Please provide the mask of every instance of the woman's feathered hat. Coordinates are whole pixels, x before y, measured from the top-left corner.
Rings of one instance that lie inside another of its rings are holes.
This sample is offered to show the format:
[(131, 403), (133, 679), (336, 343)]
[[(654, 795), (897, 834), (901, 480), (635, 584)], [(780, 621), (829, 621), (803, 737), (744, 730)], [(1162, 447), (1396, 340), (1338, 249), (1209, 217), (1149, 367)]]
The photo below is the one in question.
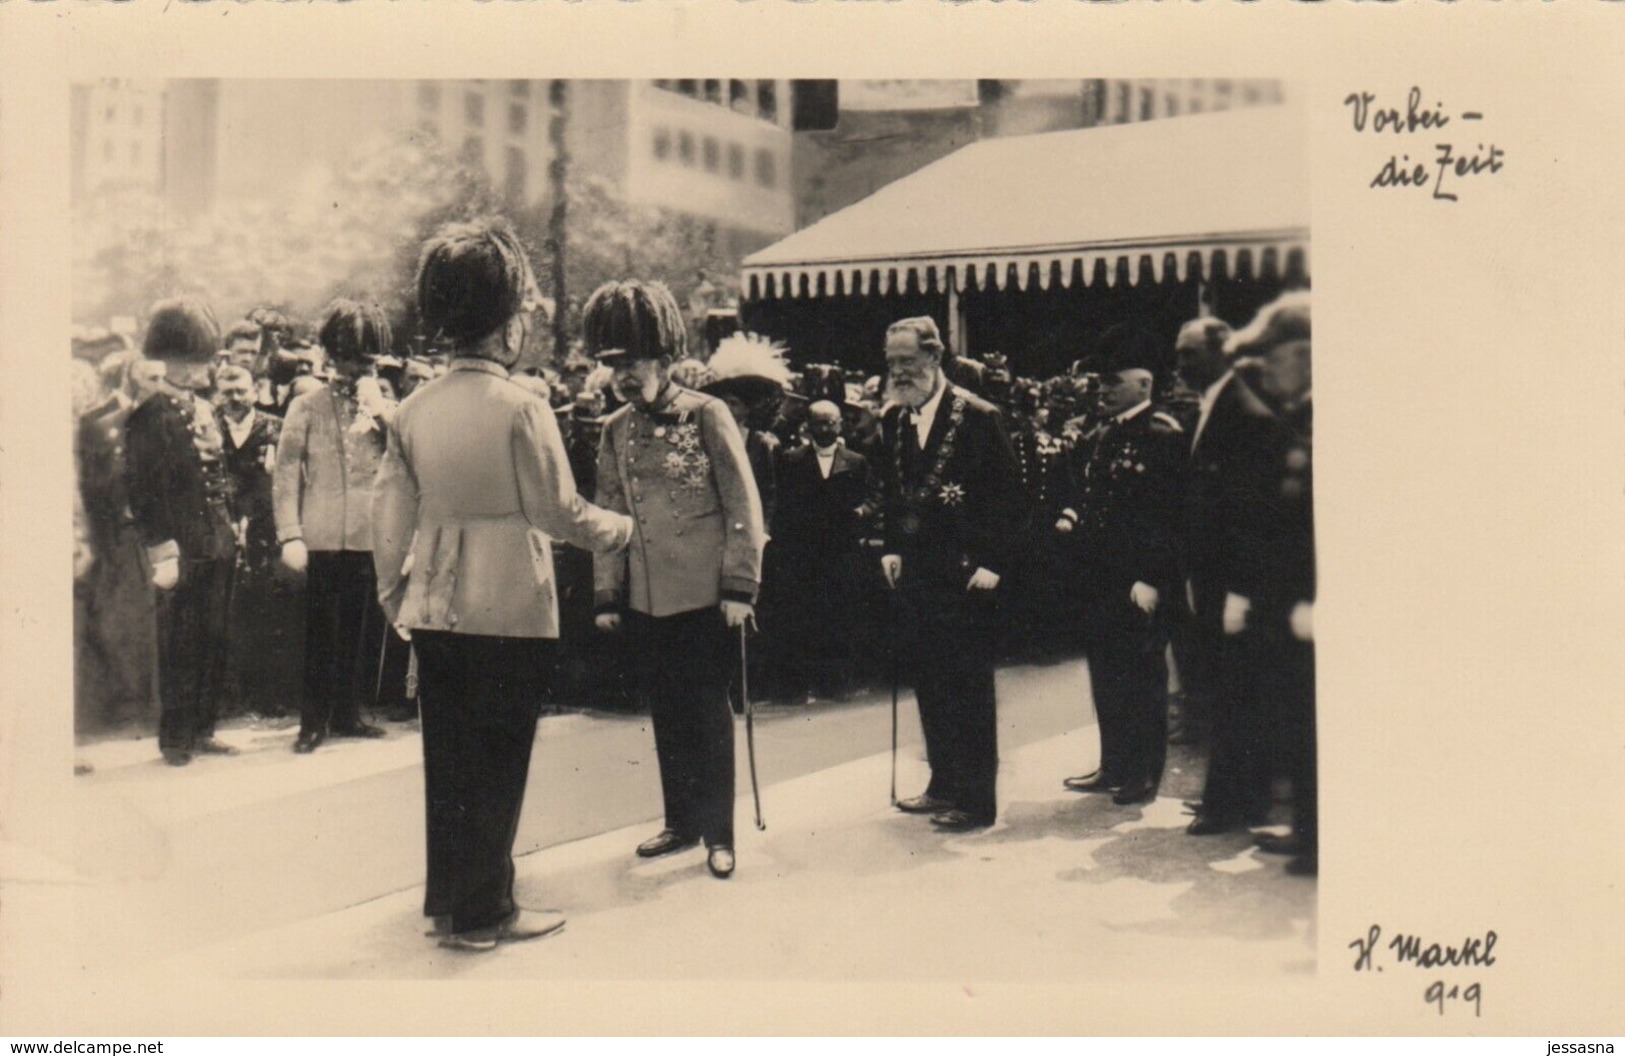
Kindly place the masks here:
[(737, 333), (722, 340), (706, 365), (711, 376), (703, 391), (715, 395), (736, 394), (750, 402), (768, 396), (782, 396), (790, 387), (792, 373), (786, 358), (787, 348), (762, 335), (751, 333)]

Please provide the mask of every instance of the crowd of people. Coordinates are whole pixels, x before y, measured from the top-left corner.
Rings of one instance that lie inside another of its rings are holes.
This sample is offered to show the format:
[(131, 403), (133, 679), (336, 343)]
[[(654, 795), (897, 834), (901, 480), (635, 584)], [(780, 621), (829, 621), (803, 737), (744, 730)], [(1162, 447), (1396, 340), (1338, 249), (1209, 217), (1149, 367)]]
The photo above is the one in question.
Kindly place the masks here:
[(742, 640), (748, 636), (752, 696), (810, 707), (900, 677), (915, 689), (931, 772), (929, 787), (897, 805), (950, 832), (994, 823), (997, 756), (993, 668), (1000, 660), (1086, 657), (1101, 743), (1099, 768), (1063, 784), (1132, 807), (1157, 795), (1169, 742), (1208, 745), (1208, 778), (1188, 831), (1199, 837), (1263, 823), (1279, 777), (1291, 779), (1293, 834), (1260, 840), (1302, 874), (1316, 871), (1309, 293), (1285, 293), (1240, 331), (1209, 315), (1184, 325), (1170, 357), (1145, 328), (1114, 325), (1065, 374), (1042, 380), (1014, 376), (1007, 356), (957, 357), (928, 316), (899, 320), (884, 333), (885, 372), (871, 378), (819, 363), (793, 370), (786, 349), (754, 334), (734, 334), (701, 359), (689, 320), (659, 283), (608, 283), (584, 303), (576, 345), (557, 368), (530, 366), (545, 309), (523, 248), (500, 221), (448, 226), (423, 247), (416, 296), (427, 346), (406, 356), (377, 304), (337, 300), (312, 332), (268, 308), (221, 330), (206, 304), (184, 296), (153, 305), (140, 345), (105, 333), (76, 338), (78, 695), (82, 730), (149, 720), (156, 701), (161, 755), (172, 766), (235, 749), (214, 735), (222, 707), (301, 716), (295, 752), (314, 752), (330, 737), (383, 737), (382, 722), (422, 720), (428, 793), (429, 885), (425, 908), (448, 943), (476, 948), (554, 931), (560, 922), (513, 906), (511, 847), (538, 710), (550, 705), (650, 710), (660, 764), (667, 825), (637, 853), (658, 857), (704, 842), (714, 875), (733, 874), (733, 724)]

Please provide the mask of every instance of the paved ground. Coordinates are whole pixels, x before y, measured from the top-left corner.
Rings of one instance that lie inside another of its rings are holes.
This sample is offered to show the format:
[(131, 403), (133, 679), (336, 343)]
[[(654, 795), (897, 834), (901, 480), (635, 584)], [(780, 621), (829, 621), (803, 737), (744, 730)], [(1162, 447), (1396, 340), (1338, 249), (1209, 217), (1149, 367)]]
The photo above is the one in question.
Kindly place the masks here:
[[(383, 742), (339, 742), (307, 758), (287, 752), (293, 731), (243, 728), (226, 732), (246, 753), (174, 771), (155, 762), (151, 742), (105, 742), (80, 751), (96, 771), (75, 781), (77, 831), (64, 849), (7, 848), (4, 874), (78, 905), (66, 939), (86, 972), (140, 970), (228, 978), (679, 980), (712, 977), (761, 981), (882, 979), (1024, 981), (1146, 971), (1197, 978), (1297, 978), (1313, 970), (1315, 883), (1285, 876), (1281, 861), (1254, 852), (1246, 836), (1186, 838), (1180, 801), (1200, 785), (1190, 753), (1175, 752), (1162, 797), (1142, 810), (1062, 791), (1060, 777), (1091, 768), (1097, 748), (1081, 663), (1001, 670), (1001, 821), (985, 833), (946, 838), (889, 808), (889, 701), (874, 697), (839, 706), (773, 711), (758, 718), (758, 741), (768, 830), (755, 832), (742, 768), (738, 875), (726, 883), (709, 877), (699, 851), (652, 863), (636, 860), (631, 847), (658, 827), (658, 789), (649, 734), (643, 719), (576, 715), (544, 720), (520, 845), (520, 900), (567, 911), (571, 923), (560, 937), (474, 956), (442, 951), (423, 935), (420, 748), (415, 733), (400, 726)], [(900, 792), (911, 795), (925, 779), (912, 700), (904, 695)]]

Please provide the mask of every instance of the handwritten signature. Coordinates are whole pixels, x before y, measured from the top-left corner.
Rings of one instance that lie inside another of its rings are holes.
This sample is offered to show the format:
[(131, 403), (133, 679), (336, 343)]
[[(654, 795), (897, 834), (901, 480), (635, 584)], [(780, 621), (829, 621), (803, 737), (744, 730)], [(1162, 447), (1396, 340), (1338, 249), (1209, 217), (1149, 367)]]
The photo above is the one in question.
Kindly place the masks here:
[[(1499, 936), (1494, 930), (1488, 930), (1483, 937), (1468, 936), (1459, 946), (1434, 942), (1425, 944), (1421, 936), (1399, 933), (1390, 940), (1387, 947), (1394, 955), (1395, 963), (1423, 969), (1446, 967), (1491, 967), (1497, 962), (1493, 951)], [(1382, 937), (1382, 926), (1373, 923), (1366, 935), (1347, 944), (1357, 954), (1353, 967), (1355, 971), (1382, 971), (1383, 965), (1374, 963), (1374, 957)]]
[[(1431, 161), (1413, 160), (1409, 153), (1391, 154), (1368, 184), (1371, 189), (1410, 187), (1430, 190), (1433, 200), (1456, 202), (1460, 199), (1454, 188), (1465, 178), (1497, 175), (1505, 167), (1506, 151), (1494, 144), (1477, 143), (1473, 149), (1459, 148), (1455, 142), (1436, 142), (1431, 146), (1435, 153)], [(1350, 93), (1343, 101), (1350, 108), (1354, 132), (1384, 135), (1409, 135), (1439, 132), (1457, 120), (1475, 122), (1483, 119), (1483, 113), (1466, 110), (1452, 116), (1440, 102), (1425, 107), (1421, 87), (1413, 86), (1408, 93), (1404, 108), (1377, 105), (1380, 101), (1374, 93), (1363, 91)]]

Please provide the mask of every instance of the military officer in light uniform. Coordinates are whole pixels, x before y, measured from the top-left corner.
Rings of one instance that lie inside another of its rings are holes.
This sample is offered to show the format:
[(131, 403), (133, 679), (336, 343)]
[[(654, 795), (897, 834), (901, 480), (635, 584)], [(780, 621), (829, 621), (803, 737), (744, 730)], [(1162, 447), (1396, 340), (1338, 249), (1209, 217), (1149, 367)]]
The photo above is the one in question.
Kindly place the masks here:
[(683, 354), (686, 337), (683, 317), (667, 288), (655, 283), (611, 282), (597, 289), (585, 305), (584, 326), (588, 350), (614, 370), (613, 387), (628, 404), (609, 417), (602, 432), (596, 477), (598, 505), (634, 515), (636, 527), (627, 552), (595, 557), (595, 610), (599, 629), (628, 632), (653, 721), (665, 809), (665, 829), (637, 849), (641, 857), (657, 857), (705, 842), (709, 869), (720, 879), (733, 873), (734, 735), (727, 686), (734, 659), (732, 640), (753, 621), (765, 538), (761, 503), (738, 427), (722, 400), (682, 388), (670, 379), (671, 365)]

